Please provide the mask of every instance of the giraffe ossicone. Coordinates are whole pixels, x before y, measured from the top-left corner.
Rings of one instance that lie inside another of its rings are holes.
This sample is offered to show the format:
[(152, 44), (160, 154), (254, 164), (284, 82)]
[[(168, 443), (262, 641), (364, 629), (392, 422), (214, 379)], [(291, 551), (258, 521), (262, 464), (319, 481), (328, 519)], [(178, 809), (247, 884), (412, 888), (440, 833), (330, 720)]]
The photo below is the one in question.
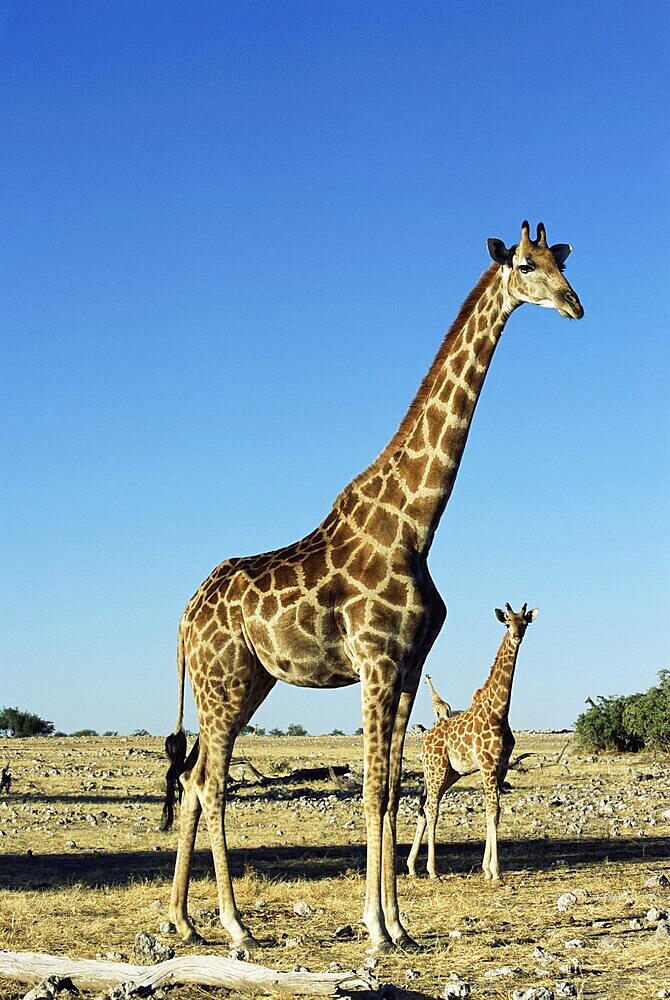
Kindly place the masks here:
[(512, 685), (519, 648), (527, 628), (537, 617), (538, 609), (527, 610), (526, 603), (518, 613), (507, 604), (505, 610), (495, 609), (496, 618), (507, 627), (485, 684), (474, 693), (469, 709), (459, 715), (437, 722), (424, 736), (422, 749), (424, 787), (414, 840), (407, 861), (408, 872), (416, 876), (416, 860), (427, 828), (428, 832), (428, 873), (431, 878), (437, 878), (435, 859), (435, 836), (440, 802), (446, 791), (465, 774), (479, 768), (484, 790), (486, 821), (486, 843), (482, 868), (486, 879), (497, 881), (499, 877), (497, 846), (497, 830), (500, 812), (499, 796), (508, 768), (515, 741), (508, 719)]
[[(400, 920), (395, 873), (396, 825), (404, 737), (424, 661), (445, 619), (446, 609), (428, 570), (427, 559), (433, 536), (452, 490), (475, 408), (493, 354), (509, 315), (524, 302), (552, 303), (563, 315), (582, 316), (580, 301), (561, 273), (566, 248), (548, 248), (544, 237), (531, 242), (526, 225), (520, 244), (508, 250), (500, 240), (488, 241), (493, 262), (462, 305), (399, 428), (374, 462), (341, 492), (324, 521), (302, 540), (269, 553), (227, 560), (215, 568), (186, 606), (178, 631), (178, 720), (165, 746), (170, 758), (163, 825), (170, 826), (176, 781), (182, 791), (179, 837), (169, 916), (185, 940), (197, 936), (187, 912), (188, 885), (198, 822), (205, 815), (215, 867), (220, 920), (237, 946), (253, 947), (255, 943), (236, 906), (229, 868), (225, 834), (225, 789), (234, 740), (278, 680), (306, 687), (337, 687), (360, 682), (364, 741), (363, 796), (367, 834), (365, 920), (374, 951), (416, 947)], [(187, 757), (182, 727), (185, 669), (189, 675), (200, 722), (199, 738)]]

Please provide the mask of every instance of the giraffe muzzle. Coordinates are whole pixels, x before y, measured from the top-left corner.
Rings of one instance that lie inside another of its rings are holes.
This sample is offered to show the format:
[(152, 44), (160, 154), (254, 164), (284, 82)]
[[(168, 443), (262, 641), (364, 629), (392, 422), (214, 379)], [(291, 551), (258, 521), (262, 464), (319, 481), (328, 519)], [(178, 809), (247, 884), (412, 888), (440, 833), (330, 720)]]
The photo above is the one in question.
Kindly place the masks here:
[(562, 317), (572, 319), (581, 319), (584, 314), (584, 310), (578, 297), (572, 290), (568, 292), (563, 293), (561, 302), (558, 306), (558, 311)]

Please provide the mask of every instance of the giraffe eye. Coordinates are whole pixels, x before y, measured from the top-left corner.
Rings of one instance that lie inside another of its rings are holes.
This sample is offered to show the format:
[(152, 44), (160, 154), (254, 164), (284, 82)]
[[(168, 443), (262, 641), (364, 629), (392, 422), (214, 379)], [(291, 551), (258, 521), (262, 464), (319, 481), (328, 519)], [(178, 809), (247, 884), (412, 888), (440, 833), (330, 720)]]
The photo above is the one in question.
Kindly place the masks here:
[(521, 273), (526, 274), (530, 273), (535, 269), (535, 265), (530, 263), (519, 264), (518, 268)]

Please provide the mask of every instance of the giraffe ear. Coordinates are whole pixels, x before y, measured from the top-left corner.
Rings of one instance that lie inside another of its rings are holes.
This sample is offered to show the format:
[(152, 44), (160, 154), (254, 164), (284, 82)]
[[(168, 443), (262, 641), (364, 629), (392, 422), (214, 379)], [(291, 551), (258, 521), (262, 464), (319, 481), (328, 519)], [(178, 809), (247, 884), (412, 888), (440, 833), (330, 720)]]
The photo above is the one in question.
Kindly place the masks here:
[(563, 268), (568, 257), (572, 251), (571, 245), (567, 244), (555, 244), (550, 249), (554, 257), (559, 268)]
[(499, 608), (495, 608), (495, 614), (499, 621), (507, 626), (507, 617), (506, 612)]
[(536, 608), (526, 613), (525, 618), (528, 624), (532, 623), (536, 618), (540, 610)]
[(492, 260), (497, 263), (503, 265), (511, 266), (514, 248), (508, 249), (502, 240), (495, 238), (489, 238), (487, 241), (487, 247)]

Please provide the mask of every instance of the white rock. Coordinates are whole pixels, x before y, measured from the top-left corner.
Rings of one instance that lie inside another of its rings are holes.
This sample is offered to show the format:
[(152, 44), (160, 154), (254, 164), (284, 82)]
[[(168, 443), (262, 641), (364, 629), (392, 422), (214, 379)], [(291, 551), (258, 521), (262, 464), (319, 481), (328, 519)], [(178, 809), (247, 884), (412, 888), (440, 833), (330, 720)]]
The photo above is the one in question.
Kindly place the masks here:
[(457, 974), (452, 973), (450, 979), (446, 984), (442, 996), (447, 1000), (463, 1000), (470, 997), (471, 987), (469, 983), (460, 979)]
[(557, 899), (557, 908), (559, 912), (564, 912), (577, 902), (577, 896), (574, 892), (570, 891), (560, 895)]
[(575, 949), (584, 947), (584, 942), (580, 939), (570, 939), (565, 942), (565, 948), (573, 948)]
[(236, 948), (232, 947), (229, 952), (229, 958), (237, 961), (246, 962), (250, 959), (250, 953), (248, 949), (242, 948)]
[(666, 887), (670, 885), (670, 880), (664, 872), (651, 877), (645, 881), (644, 886), (648, 888)]
[(541, 985), (540, 987), (530, 987), (524, 991), (518, 990), (514, 990), (512, 994), (512, 1000), (554, 1000), (554, 993)]
[(567, 981), (559, 981), (555, 983), (555, 992), (558, 997), (570, 997), (577, 996), (577, 991), (575, 986), (571, 983)]
[(579, 974), (581, 970), (580, 964), (575, 960), (571, 960), (570, 962), (562, 964), (559, 971), (565, 975), (572, 975)]
[(661, 920), (657, 926), (655, 934), (656, 939), (667, 943), (670, 942), (670, 925), (665, 920)]
[(300, 901), (294, 905), (293, 910), (294, 913), (299, 916), (307, 916), (313, 912), (311, 907), (304, 901)]
[(484, 971), (484, 978), (498, 978), (512, 976), (520, 973), (522, 969), (509, 967), (498, 967), (500, 968)]

